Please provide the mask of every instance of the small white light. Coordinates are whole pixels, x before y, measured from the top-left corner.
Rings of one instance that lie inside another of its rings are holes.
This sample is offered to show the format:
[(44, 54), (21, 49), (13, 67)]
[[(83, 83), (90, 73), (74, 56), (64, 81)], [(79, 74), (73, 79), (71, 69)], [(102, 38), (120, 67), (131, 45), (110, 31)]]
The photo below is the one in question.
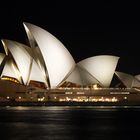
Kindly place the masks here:
[(7, 100), (8, 99), (11, 97), (7, 96)]
[(124, 99), (126, 100), (127, 98), (125, 95)]

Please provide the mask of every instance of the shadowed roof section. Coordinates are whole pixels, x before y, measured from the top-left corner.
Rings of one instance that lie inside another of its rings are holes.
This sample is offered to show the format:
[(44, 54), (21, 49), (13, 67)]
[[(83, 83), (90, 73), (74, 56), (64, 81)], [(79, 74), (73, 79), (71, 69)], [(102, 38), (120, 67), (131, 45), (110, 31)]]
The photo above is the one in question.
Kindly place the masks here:
[(1, 53), (0, 54), (0, 66), (5, 57), (5, 54)]
[(134, 77), (139, 81), (140, 81), (140, 74), (139, 74)]
[(140, 87), (140, 83), (136, 77), (135, 79), (135, 76), (125, 73), (116, 71), (115, 73), (125, 86), (128, 88), (136, 87)]
[(74, 83), (81, 85), (89, 85), (99, 83), (92, 75), (85, 70), (81, 68), (77, 65), (76, 65), (75, 69), (73, 71), (66, 80), (66, 81)]
[(17, 67), (12, 59), (8, 59), (5, 64), (2, 72), (1, 77), (6, 76), (11, 77), (16, 79), (22, 84), (21, 76), (19, 71)]

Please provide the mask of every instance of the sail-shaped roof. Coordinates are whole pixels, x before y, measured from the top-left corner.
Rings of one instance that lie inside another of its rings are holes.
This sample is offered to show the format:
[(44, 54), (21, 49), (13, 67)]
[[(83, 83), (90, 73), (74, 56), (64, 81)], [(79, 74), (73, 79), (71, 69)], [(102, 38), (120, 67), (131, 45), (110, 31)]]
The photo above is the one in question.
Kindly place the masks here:
[(119, 57), (107, 55), (98, 55), (100, 56), (96, 56), (88, 58), (83, 60), (78, 63), (78, 66), (84, 69), (90, 73), (93, 77), (103, 85), (103, 87), (109, 87), (112, 80), (112, 78), (114, 74), (119, 58)]
[(136, 77), (134, 76), (133, 75), (122, 72), (120, 72), (116, 71), (115, 73), (122, 82), (127, 88), (138, 87), (140, 87), (140, 81), (139, 83), (138, 79), (134, 78)]
[(46, 82), (41, 71), (38, 66), (34, 59), (33, 59), (31, 55), (32, 55), (32, 53), (31, 48), (30, 48), (27, 46), (23, 44), (13, 41), (7, 40), (3, 40), (3, 43), (6, 49), (7, 46), (6, 52), (8, 49), (11, 53), (19, 70), (20, 74), (22, 77), (24, 84), (26, 85), (28, 84), (30, 80), (34, 80), (47, 83)]
[(66, 80), (66, 81), (74, 83), (81, 85), (89, 85), (99, 83), (90, 73), (85, 70), (81, 68), (77, 65), (73, 71)]
[(6, 76), (11, 77), (16, 79), (22, 84), (21, 76), (19, 71), (15, 63), (12, 59), (8, 59), (5, 64), (2, 72), (1, 77)]
[[(29, 23), (24, 23), (24, 26), (29, 38), (29, 40), (31, 40), (35, 39), (35, 41), (40, 49), (41, 52), (44, 59), (45, 64), (47, 68), (50, 84), (51, 88), (54, 88), (58, 86), (70, 73), (73, 69), (75, 65), (74, 59), (73, 58), (69, 52), (60, 41), (51, 34), (45, 30), (39, 27)], [(30, 38), (29, 36), (30, 34)], [(31, 42), (30, 44), (32, 44)]]

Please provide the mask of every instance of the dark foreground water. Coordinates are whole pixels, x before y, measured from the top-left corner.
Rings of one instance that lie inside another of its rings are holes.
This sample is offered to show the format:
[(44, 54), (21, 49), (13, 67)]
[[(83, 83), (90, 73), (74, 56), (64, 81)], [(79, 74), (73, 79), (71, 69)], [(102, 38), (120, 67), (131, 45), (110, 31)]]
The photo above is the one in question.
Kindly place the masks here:
[(125, 107), (126, 108), (119, 107), (115, 107), (115, 106), (111, 108), (102, 106), (98, 107), (59, 107), (56, 106), (52, 107), (0, 107), (0, 140), (79, 140), (83, 139), (88, 140), (126, 140), (130, 139), (134, 140), (135, 139), (140, 140), (140, 107), (129, 107), (131, 108)]

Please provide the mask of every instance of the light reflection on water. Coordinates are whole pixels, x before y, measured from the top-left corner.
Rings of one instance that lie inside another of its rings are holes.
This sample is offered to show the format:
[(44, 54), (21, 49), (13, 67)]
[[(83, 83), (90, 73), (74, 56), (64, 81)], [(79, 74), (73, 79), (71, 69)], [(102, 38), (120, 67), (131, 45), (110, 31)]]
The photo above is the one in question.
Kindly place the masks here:
[(31, 140), (53, 140), (57, 139), (62, 140), (73, 140), (85, 139), (98, 140), (105, 139), (112, 140), (119, 139), (117, 140), (124, 139), (134, 139), (134, 136), (139, 136), (140, 124), (140, 106), (47, 106), (25, 107), (21, 106), (13, 107), (8, 106), (6, 107), (0, 107), (0, 126), (1, 138), (3, 137), (4, 140), (18, 140), (22, 139)]
[(43, 110), (41, 111), (46, 110), (51, 110), (51, 111), (55, 110), (59, 111), (57, 110), (72, 110), (70, 109), (79, 110), (95, 110), (99, 111), (97, 110), (102, 111), (118, 111), (118, 109), (123, 109), (125, 112), (125, 109), (131, 109), (135, 110), (140, 109), (140, 106), (36, 106), (32, 107), (24, 106), (8, 106), (4, 107), (0, 107), (0, 111), (1, 109), (8, 110)]

